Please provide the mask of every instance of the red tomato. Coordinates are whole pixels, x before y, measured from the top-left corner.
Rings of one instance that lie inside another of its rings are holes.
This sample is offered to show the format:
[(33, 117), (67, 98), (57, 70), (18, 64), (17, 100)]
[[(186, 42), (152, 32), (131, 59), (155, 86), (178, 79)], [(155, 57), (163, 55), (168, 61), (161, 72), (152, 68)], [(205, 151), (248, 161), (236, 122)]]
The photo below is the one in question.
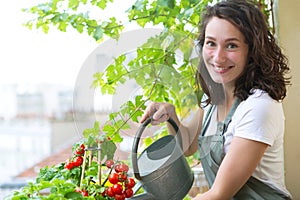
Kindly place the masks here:
[(85, 145), (83, 144), (81, 144), (80, 147), (84, 152), (85, 149)]
[(116, 164), (114, 169), (115, 171), (115, 172), (119, 173), (120, 171), (120, 164)]
[(84, 144), (81, 144), (80, 146), (76, 148), (75, 154), (78, 155), (83, 155), (85, 150), (85, 148)]
[(125, 182), (125, 187), (128, 188), (133, 188), (135, 184), (135, 180), (134, 179), (130, 177), (131, 178), (128, 178)]
[(88, 192), (87, 191), (83, 189), (81, 193), (83, 196), (88, 196)]
[(127, 173), (125, 172), (120, 172), (119, 175), (119, 180), (120, 182), (124, 182), (127, 178)]
[(106, 194), (110, 197), (114, 197), (115, 194), (113, 190), (112, 186), (108, 188), (107, 189)]
[(74, 161), (73, 161), (75, 166), (77, 167), (81, 166), (82, 162), (83, 164), (83, 160), (82, 156), (79, 156), (75, 158)]
[(122, 194), (123, 189), (122, 185), (117, 183), (118, 184), (114, 184), (112, 187), (113, 190), (115, 194)]
[(115, 184), (119, 182), (119, 175), (116, 173), (111, 173), (108, 178), (109, 182), (113, 184)]
[(124, 164), (120, 164), (120, 171), (122, 172), (126, 172), (127, 173), (129, 169), (128, 165), (123, 163)]
[(76, 149), (75, 154), (78, 155), (83, 155), (84, 152), (80, 149)]
[(100, 194), (104, 197), (107, 195), (107, 190), (105, 190)]
[(127, 173), (129, 169), (128, 165), (123, 163), (119, 164), (118, 163), (115, 167), (115, 171), (119, 173), (120, 172), (126, 172)]
[(114, 161), (112, 160), (107, 160), (105, 163), (107, 168), (111, 168), (114, 164)]
[(64, 166), (66, 169), (71, 170), (73, 167), (74, 169), (75, 164), (74, 166), (74, 163), (68, 160), (65, 164)]
[(114, 200), (125, 200), (125, 194), (123, 193), (121, 194), (115, 194), (114, 198), (116, 199)]
[(131, 188), (127, 188), (124, 192), (126, 198), (129, 198), (133, 196), (133, 190)]

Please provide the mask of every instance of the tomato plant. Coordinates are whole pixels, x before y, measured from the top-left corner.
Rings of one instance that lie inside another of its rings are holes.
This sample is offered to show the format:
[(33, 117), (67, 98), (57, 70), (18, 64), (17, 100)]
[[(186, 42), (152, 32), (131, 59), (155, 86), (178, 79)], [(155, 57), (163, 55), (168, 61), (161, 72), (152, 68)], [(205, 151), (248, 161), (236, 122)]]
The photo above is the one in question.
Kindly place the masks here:
[(49, 200), (56, 199), (74, 199), (78, 200), (85, 199), (108, 200), (126, 199), (131, 197), (134, 195), (129, 191), (130, 187), (127, 183), (135, 180), (128, 175), (129, 167), (124, 161), (117, 160), (113, 160), (114, 153), (116, 149), (116, 146), (112, 140), (107, 138), (105, 134), (99, 136), (98, 125), (96, 122), (93, 129), (87, 129), (88, 134), (86, 133), (84, 138), (79, 142), (74, 144), (72, 150), (72, 154), (66, 161), (50, 167), (47, 166), (41, 169), (35, 181), (36, 182), (31, 182), (20, 190), (15, 192), (7, 197), (6, 199), (12, 200), (43, 199)]

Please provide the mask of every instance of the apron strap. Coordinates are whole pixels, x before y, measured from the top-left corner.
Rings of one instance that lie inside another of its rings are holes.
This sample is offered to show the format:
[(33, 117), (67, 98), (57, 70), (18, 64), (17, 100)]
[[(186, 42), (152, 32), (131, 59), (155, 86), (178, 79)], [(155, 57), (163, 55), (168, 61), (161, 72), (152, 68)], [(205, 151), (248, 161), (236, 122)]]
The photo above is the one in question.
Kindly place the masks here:
[[(218, 128), (217, 133), (219, 129), (220, 126), (222, 131), (221, 135), (223, 135), (226, 131), (228, 126), (231, 121), (231, 119), (236, 109), (240, 103), (241, 102), (239, 98), (235, 98), (234, 102), (230, 109), (230, 110), (225, 119), (224, 122), (218, 122)], [(204, 123), (203, 123), (200, 135), (203, 136), (204, 136), (210, 122), (211, 118), (211, 117), (217, 106), (215, 105), (210, 105), (210, 107), (209, 107), (206, 115), (204, 119)]]

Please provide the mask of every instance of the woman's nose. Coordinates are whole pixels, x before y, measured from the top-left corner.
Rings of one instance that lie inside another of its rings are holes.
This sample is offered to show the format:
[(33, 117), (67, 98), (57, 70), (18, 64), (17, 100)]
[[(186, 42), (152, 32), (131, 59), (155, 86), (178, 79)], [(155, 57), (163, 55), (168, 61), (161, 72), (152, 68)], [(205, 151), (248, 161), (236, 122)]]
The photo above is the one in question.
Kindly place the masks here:
[(220, 47), (219, 47), (215, 49), (213, 57), (215, 63), (219, 63), (217, 64), (224, 63), (226, 60), (226, 53), (224, 49)]

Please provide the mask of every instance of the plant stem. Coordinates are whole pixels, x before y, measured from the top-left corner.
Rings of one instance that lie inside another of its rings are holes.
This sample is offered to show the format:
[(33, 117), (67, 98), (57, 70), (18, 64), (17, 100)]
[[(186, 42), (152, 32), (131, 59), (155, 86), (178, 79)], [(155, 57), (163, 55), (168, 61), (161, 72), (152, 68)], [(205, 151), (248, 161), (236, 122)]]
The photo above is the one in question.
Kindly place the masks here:
[(84, 151), (84, 156), (83, 160), (82, 169), (80, 183), (80, 189), (82, 189), (82, 184), (84, 177), (85, 168), (87, 155), (87, 150)]
[(99, 142), (98, 144), (98, 159), (97, 160), (98, 164), (97, 162), (98, 166), (98, 173), (99, 185), (101, 185), (101, 175), (102, 177), (101, 172), (101, 146)]

